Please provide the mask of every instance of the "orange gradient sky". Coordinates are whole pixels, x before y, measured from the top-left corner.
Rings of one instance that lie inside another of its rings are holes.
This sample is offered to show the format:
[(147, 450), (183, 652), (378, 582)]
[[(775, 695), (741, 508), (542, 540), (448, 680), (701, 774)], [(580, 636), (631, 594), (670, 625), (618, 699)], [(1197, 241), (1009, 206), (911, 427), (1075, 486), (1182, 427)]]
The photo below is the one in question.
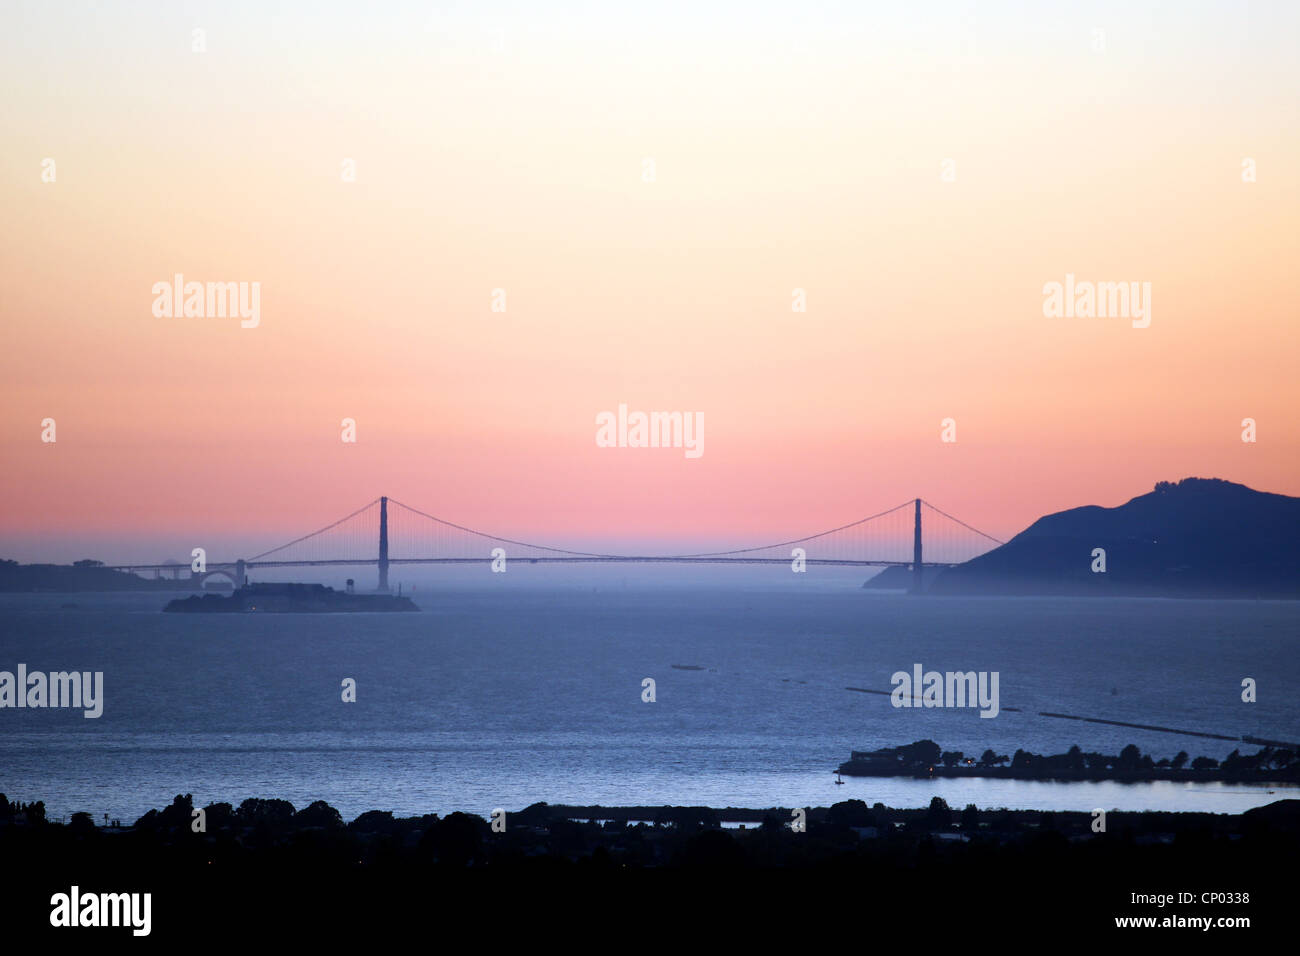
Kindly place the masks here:
[[(1300, 259), (1300, 72), (1293, 54), (1300, 18), (1293, 4), (938, 4), (921, 13), (848, 4), (671, 4), (625, 11), (601, 6), (342, 4), (132, 6), (20, 3), (0, 12), (0, 301), (5, 343), (0, 352), (0, 556), (31, 559), (183, 557), (196, 540), (253, 553), (387, 494), (455, 522), (564, 547), (618, 541), (752, 545), (817, 532), (919, 496), (1002, 538), (1043, 514), (1086, 503), (1116, 505), (1164, 480), (1199, 474), (1300, 495), (1296, 270)], [(594, 416), (618, 407), (704, 413), (705, 451), (597, 448)], [(187, 280), (260, 282), (261, 325), (243, 330), (237, 318), (155, 318), (152, 285), (181, 272)], [(1151, 327), (1115, 318), (1044, 318), (1042, 286), (1072, 273), (1081, 280), (1151, 282)], [(340, 441), (342, 418), (358, 421), (358, 443)], [(1258, 443), (1241, 442), (1242, 418), (1258, 421)], [(957, 443), (940, 442), (940, 420), (956, 419)], [(44, 417), (57, 420), (57, 443), (40, 442)], [(1257, 161), (1258, 182), (1242, 183), (1242, 158)], [(807, 313), (791, 312), (793, 288), (806, 289)], [(491, 312), (492, 289), (506, 289), (507, 312)], [(193, 28), (206, 29), (207, 53), (191, 51)], [(343, 159), (356, 160), (356, 183), (340, 180)], [(40, 180), (45, 157), (56, 160), (57, 181)], [(941, 181), (943, 160), (955, 159), (955, 182)]]

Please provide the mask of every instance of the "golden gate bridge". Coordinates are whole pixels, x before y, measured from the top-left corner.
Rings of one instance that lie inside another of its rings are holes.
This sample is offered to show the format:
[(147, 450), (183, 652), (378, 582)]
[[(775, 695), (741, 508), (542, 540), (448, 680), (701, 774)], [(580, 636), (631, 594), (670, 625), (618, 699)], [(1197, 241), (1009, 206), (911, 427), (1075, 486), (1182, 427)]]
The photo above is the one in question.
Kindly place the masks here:
[[(490, 563), (499, 556), (530, 563), (647, 563), (670, 564), (788, 564), (797, 559), (810, 566), (879, 567), (901, 566), (913, 571), (913, 589), (920, 590), (924, 568), (950, 568), (1004, 543), (917, 497), (889, 509), (822, 532), (771, 544), (714, 551), (656, 555), (586, 552), (536, 544), (480, 531), (440, 518), (383, 495), (328, 525), (251, 557), (228, 561), (206, 561), (202, 572), (192, 571), (190, 576), (201, 582), (214, 575), (230, 578), (237, 586), (246, 583), (249, 572), (284, 567), (377, 566), (379, 591), (387, 591), (391, 566)], [(119, 571), (168, 573), (177, 578), (185, 566), (174, 563), (105, 565)]]

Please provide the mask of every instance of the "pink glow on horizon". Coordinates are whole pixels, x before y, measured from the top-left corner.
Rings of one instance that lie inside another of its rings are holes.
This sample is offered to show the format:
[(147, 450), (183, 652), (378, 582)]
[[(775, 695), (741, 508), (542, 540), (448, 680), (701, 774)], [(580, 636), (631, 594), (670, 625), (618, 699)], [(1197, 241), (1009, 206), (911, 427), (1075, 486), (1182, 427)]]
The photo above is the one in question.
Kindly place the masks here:
[[(1, 39), (7, 146), (0, 158), (0, 293), (7, 341), (0, 351), (0, 556), (30, 560), (118, 539), (141, 554), (187, 552), (191, 540), (282, 543), (385, 493), (454, 522), (559, 547), (751, 545), (816, 533), (919, 496), (1003, 539), (1045, 514), (1085, 504), (1117, 505), (1167, 479), (1217, 477), (1300, 496), (1300, 383), (1294, 272), (1300, 257), (1300, 127), (1290, 122), (1300, 84), (1283, 35), (1229, 4), (1163, 30), (1135, 17), (1103, 61), (1088, 54), (1089, 24), (1016, 9), (975, 25), (980, 57), (891, 14), (836, 29), (768, 33), (770, 10), (753, 10), (724, 44), (655, 19), (631, 24), (612, 12), (515, 24), (513, 53), (498, 57), (470, 30), (450, 49), (388, 12), (361, 38), (325, 13), (299, 36), (261, 11), (212, 12), (214, 50), (196, 59), (175, 16), (148, 24), (108, 10), (86, 25), (33, 15), (23, 49)], [(695, 461), (675, 449), (598, 449), (594, 416), (618, 406), (703, 413), (706, 451)], [(1155, 315), (1145, 330), (1122, 319), (1044, 318), (1042, 286), (1069, 273), (1086, 280), (1151, 282)], [(260, 282), (261, 325), (241, 330), (238, 319), (153, 317), (151, 286), (179, 272), (196, 281)], [(1258, 160), (1259, 182), (1241, 182), (1242, 156)], [(358, 444), (340, 442), (342, 418), (357, 419)], [(39, 441), (44, 417), (57, 419), (58, 443)], [(57, 183), (39, 180), (45, 156), (58, 159)], [(357, 182), (340, 182), (342, 158), (357, 159)], [(1239, 440), (1245, 417), (1258, 422), (1258, 443)], [(791, 312), (792, 289), (806, 289), (808, 312)], [(493, 289), (507, 290), (507, 312), (490, 311)], [(941, 421), (952, 417), (958, 442), (940, 442)], [(939, 179), (944, 158), (956, 157), (956, 181)], [(656, 182), (641, 181), (645, 157), (655, 158)]]

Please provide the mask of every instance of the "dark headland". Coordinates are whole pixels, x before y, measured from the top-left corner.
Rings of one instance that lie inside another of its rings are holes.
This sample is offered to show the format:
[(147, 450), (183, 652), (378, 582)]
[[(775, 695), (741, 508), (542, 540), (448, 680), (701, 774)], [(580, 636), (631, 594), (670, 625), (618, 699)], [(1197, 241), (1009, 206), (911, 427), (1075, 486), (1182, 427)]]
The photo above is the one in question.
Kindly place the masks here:
[[(15, 560), (0, 559), (0, 592), (40, 593), (45, 592), (68, 593), (85, 593), (118, 591), (195, 590), (194, 582), (187, 578), (148, 578), (104, 566), (103, 562), (86, 558), (69, 565), (43, 564), (21, 564)], [(188, 564), (176, 566), (188, 572)]]
[[(949, 569), (926, 569), (924, 591), (938, 595), (1032, 595), (1300, 599), (1300, 498), (1263, 492), (1221, 479), (1187, 478), (1176, 482), (1159, 482), (1152, 491), (1113, 508), (1090, 505), (1044, 516), (1002, 546)], [(894, 566), (864, 584), (867, 589), (910, 589), (912, 570)], [(1094, 571), (1097, 549), (1104, 551), (1105, 571)]]

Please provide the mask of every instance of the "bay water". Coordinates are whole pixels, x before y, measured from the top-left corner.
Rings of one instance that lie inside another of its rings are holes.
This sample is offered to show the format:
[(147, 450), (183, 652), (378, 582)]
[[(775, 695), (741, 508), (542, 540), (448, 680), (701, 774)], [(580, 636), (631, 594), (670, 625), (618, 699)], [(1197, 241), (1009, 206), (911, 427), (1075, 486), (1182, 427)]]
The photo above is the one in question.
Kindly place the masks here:
[[(1292, 602), (1034, 598), (919, 598), (862, 591), (860, 574), (794, 583), (790, 574), (716, 575), (704, 582), (624, 571), (568, 579), (562, 570), (524, 569), (505, 582), (459, 576), (416, 590), (420, 614), (161, 614), (169, 593), (0, 595), (0, 670), (104, 672), (103, 716), (87, 720), (79, 710), (0, 709), (0, 790), (12, 800), (43, 800), (55, 819), (79, 810), (129, 821), (188, 792), (197, 805), (255, 797), (287, 799), (298, 807), (324, 799), (349, 819), (371, 808), (410, 814), (516, 810), (535, 802), (617, 805), (816, 806), (851, 798), (903, 807), (925, 806), (937, 794), (954, 806), (1236, 812), (1300, 793), (1295, 787), (851, 778), (836, 786), (833, 771), (851, 752), (932, 738), (946, 750), (1057, 753), (1072, 746), (1114, 754), (1131, 742), (1156, 758), (1257, 750), (1256, 745), (1045, 717), (1045, 711), (1229, 735), (1300, 740), (1300, 606)], [(888, 696), (846, 689), (890, 690), (892, 673), (925, 670), (999, 672), (1000, 713), (988, 720), (975, 708), (894, 708)], [(1257, 681), (1257, 702), (1241, 701), (1241, 680)], [(356, 702), (343, 702), (344, 679), (355, 680)], [(646, 678), (654, 680), (654, 702), (644, 701)]]

